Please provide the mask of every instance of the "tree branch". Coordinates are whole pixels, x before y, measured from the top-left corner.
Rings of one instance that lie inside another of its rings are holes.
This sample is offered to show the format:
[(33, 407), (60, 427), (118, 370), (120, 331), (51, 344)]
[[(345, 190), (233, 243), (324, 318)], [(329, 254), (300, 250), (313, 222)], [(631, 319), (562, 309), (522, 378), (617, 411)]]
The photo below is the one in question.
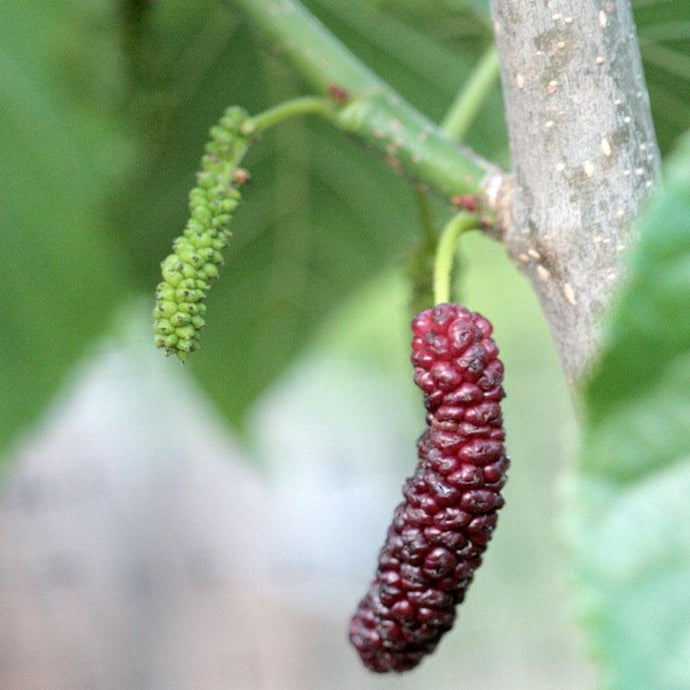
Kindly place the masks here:
[(551, 328), (568, 379), (572, 384), (579, 380), (599, 344), (599, 318), (608, 305), (621, 275), (621, 257), (632, 241), (631, 223), (658, 173), (659, 156), (629, 2), (570, 3), (563, 0), (542, 3), (519, 0), (492, 0), (491, 6), (500, 61), (513, 160), (513, 177), (502, 180), (501, 190), (490, 190), (499, 211), (500, 232), (508, 251), (531, 280)]
[(229, 0), (265, 38), (274, 43), (318, 94), (329, 94), (334, 89), (342, 92), (345, 103), (331, 120), (334, 124), (363, 140), (383, 154), (387, 163), (397, 172), (405, 172), (411, 179), (426, 185), (450, 200), (454, 195), (478, 195), (484, 177), (495, 172), (495, 167), (468, 149), (458, 145), (437, 126), (398, 95), (342, 45), (337, 38), (296, 0)]

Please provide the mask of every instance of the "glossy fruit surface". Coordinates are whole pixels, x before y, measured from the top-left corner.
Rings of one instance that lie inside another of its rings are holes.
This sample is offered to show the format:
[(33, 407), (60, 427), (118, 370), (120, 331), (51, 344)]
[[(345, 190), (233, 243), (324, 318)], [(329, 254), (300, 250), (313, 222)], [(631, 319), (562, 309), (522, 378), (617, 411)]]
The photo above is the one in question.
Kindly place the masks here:
[(505, 483), (509, 461), (504, 448), (504, 434), (501, 410), (503, 371), (489, 321), (457, 304), (442, 304), (419, 313), (412, 322), (412, 359), (415, 383), (423, 390), (427, 427), (417, 442), (419, 463), (403, 488), (404, 501), (398, 505), (381, 552), (375, 577), (350, 623), (350, 638), (367, 668), (377, 672), (408, 671), (434, 650), (444, 632), (452, 628), (457, 604), (461, 603), (496, 524), (498, 511), (505, 503), (500, 492)]

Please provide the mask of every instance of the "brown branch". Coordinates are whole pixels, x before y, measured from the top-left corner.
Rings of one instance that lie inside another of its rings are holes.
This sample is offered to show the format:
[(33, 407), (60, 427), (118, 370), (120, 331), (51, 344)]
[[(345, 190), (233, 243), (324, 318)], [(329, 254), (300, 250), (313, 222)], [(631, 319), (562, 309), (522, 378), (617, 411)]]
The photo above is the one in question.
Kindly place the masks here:
[(498, 229), (510, 255), (533, 282), (552, 332), (569, 382), (577, 383), (599, 345), (599, 321), (621, 276), (621, 258), (631, 243), (631, 222), (658, 173), (659, 156), (629, 2), (573, 3), (560, 0), (545, 3), (522, 0), (491, 0), (511, 142), (513, 175), (488, 178), (487, 196), (499, 215)]

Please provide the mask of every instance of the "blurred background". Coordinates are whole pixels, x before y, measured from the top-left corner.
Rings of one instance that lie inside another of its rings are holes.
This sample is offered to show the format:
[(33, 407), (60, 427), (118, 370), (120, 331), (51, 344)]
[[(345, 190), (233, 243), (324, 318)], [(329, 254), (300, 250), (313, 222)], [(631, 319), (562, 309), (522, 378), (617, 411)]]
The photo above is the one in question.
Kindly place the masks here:
[(507, 370), (506, 425), (513, 464), (496, 535), (455, 625), (434, 655), (408, 676), (381, 678), (364, 670), (346, 638), (347, 624), (374, 571), (377, 555), (403, 482), (415, 466), (415, 441), (423, 426), (421, 397), (412, 387), (407, 360), (406, 285), (395, 273), (378, 281), (329, 318), (309, 349), (250, 407), (245, 437), (231, 432), (186, 368), (150, 348), (149, 303), (136, 302), (121, 336), (104, 339), (80, 365), (37, 427), (12, 455), (0, 496), (0, 660), (4, 688), (20, 689), (105, 688), (178, 689), (414, 688), (427, 681), (439, 688), (588, 688), (591, 678), (568, 601), (568, 564), (558, 524), (559, 484), (573, 451), (572, 412), (552, 348), (528, 289), (516, 273), (493, 268), (504, 263), (499, 249), (477, 239), (470, 248), (467, 302), (493, 317)]
[[(211, 292), (203, 349), (184, 367), (154, 351), (150, 314), (160, 262), (186, 221), (186, 199), (209, 127), (231, 102), (254, 113), (306, 89), (268, 44), (221, 2), (74, 0), (60, 4), (8, 0), (0, 24), (0, 267), (3, 271), (0, 426), (3, 445), (0, 503), (0, 684), (9, 690), (112, 690), (413, 688), (428, 682), (437, 688), (592, 688), (595, 681), (571, 606), (568, 555), (559, 521), (563, 490), (576, 449), (574, 413), (543, 318), (528, 285), (497, 245), (479, 235), (463, 238), (457, 296), (492, 320), (507, 372), (505, 415), (512, 466), (498, 529), (453, 630), (419, 669), (401, 677), (376, 677), (365, 671), (347, 641), (347, 624), (375, 569), (376, 556), (403, 484), (415, 465), (415, 441), (423, 428), (421, 396), (412, 384), (409, 360), (410, 289), (406, 268), (419, 236), (420, 208), (412, 189), (370, 154), (318, 122), (290, 122), (264, 138), (246, 160), (254, 179), (238, 214), (224, 272)], [(431, 118), (440, 119), (491, 37), (484, 2), (347, 2), (316, 0), (307, 4), (359, 55)], [(663, 150), (687, 120), (688, 64), (672, 58), (682, 37), (660, 33), (689, 3), (646, 3), (637, 11)], [(485, 157), (509, 164), (498, 86), (467, 141)], [(431, 205), (434, 222), (442, 222), (449, 209)]]

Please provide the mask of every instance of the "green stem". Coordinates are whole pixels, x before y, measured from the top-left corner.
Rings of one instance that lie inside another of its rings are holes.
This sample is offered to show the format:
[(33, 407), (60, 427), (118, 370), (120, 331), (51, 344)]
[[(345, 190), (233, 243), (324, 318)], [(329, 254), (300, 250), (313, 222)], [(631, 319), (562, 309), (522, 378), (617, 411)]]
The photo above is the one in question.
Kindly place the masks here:
[(452, 218), (443, 229), (436, 253), (434, 268), (434, 299), (436, 304), (450, 302), (450, 290), (453, 261), (459, 236), (465, 231), (478, 228), (480, 224), (480, 220), (478, 214), (462, 211)]
[(433, 302), (433, 273), (434, 259), (437, 242), (437, 231), (428, 194), (420, 190), (415, 190), (419, 215), (420, 229), (420, 236), (409, 255), (407, 267), (411, 285), (411, 303), (414, 314), (429, 307)]
[(334, 124), (365, 141), (382, 153), (391, 167), (428, 186), (448, 199), (456, 195), (478, 194), (482, 180), (491, 166), (473, 153), (459, 147), (432, 122), (406, 102), (356, 57), (296, 0), (229, 0), (230, 4), (240, 9), (251, 23), (267, 38), (279, 46), (280, 51), (318, 93), (329, 94), (335, 89), (344, 95), (344, 105), (338, 110), (334, 102)]
[(264, 37), (278, 45), (281, 54), (288, 59), (308, 83), (322, 93), (327, 93), (329, 86), (335, 85), (352, 92), (382, 88), (386, 85), (359, 60), (315, 17), (296, 0), (230, 0), (229, 4), (239, 9)]
[(302, 97), (289, 100), (254, 116), (246, 123), (243, 129), (248, 134), (260, 133), (285, 120), (293, 117), (305, 115), (317, 115), (329, 120), (335, 120), (336, 109), (332, 100), (322, 97)]
[(385, 161), (396, 173), (402, 173), (449, 199), (456, 195), (479, 194), (481, 181), (488, 171), (477, 162), (477, 157), (468, 155), (440, 131), (438, 127), (395, 95), (387, 91), (367, 95), (348, 104), (338, 113), (337, 122), (344, 130), (357, 136), (384, 154)]
[(474, 120), (499, 77), (500, 69), (496, 48), (493, 44), (487, 49), (468, 80), (452, 105), (442, 123), (441, 127), (448, 137), (457, 141), (463, 140), (471, 124)]

